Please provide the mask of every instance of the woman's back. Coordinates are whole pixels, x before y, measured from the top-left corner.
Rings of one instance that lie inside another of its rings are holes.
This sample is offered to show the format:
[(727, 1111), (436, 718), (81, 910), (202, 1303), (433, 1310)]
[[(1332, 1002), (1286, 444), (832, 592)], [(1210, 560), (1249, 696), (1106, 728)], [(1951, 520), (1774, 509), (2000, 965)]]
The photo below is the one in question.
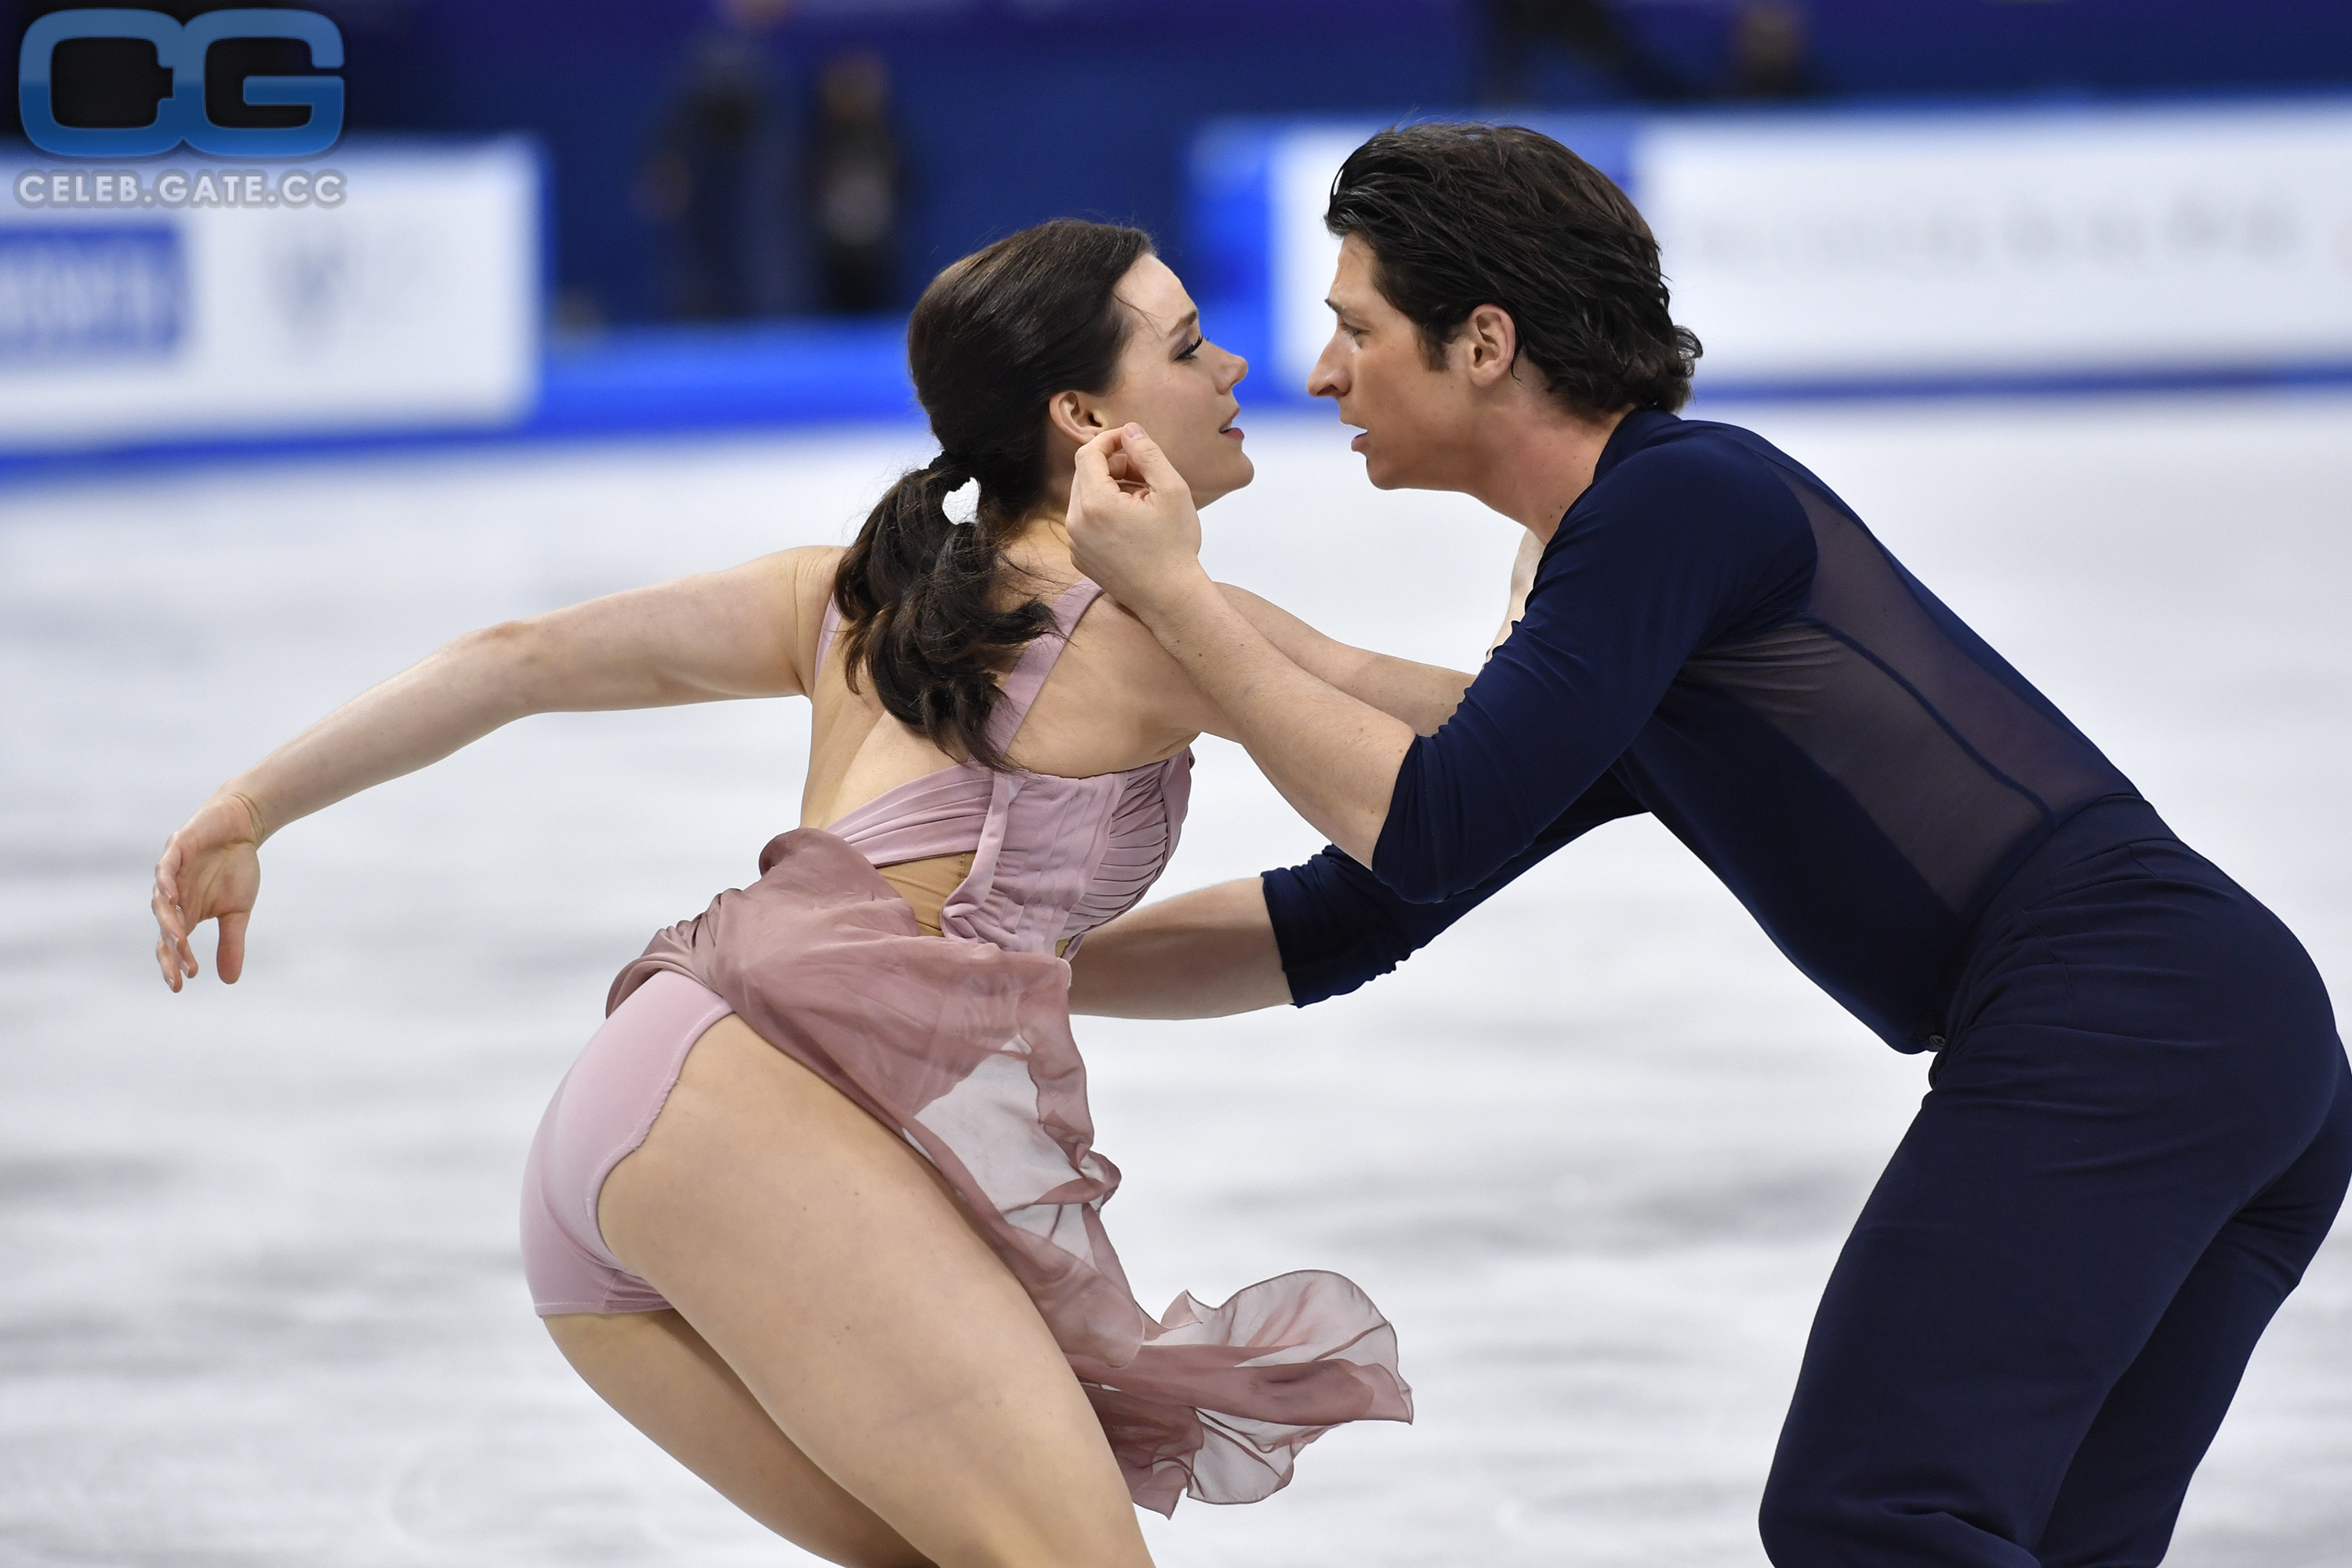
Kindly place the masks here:
[(1031, 641), (1000, 683), (988, 736), (1012, 766), (1000, 771), (954, 757), (884, 710), (870, 679), (856, 681), (841, 653), (840, 612), (829, 600), (798, 606), (818, 635), (806, 648), (815, 721), (803, 822), (845, 838), (907, 899), (925, 929), (1015, 950), (1066, 952), (1084, 932), (1133, 906), (1162, 871), (1180, 835), (1189, 781), (1190, 746), (1203, 716), (1196, 690), (1143, 629), (1111, 604), (1094, 610), (1100, 590), (1074, 574), (1062, 552), (1043, 542), (1008, 572), (1007, 595), (1033, 593), (1053, 611), (1053, 626)]
[[(1021, 770), (1072, 779), (1118, 771), (1171, 758), (1220, 718), (1141, 624), (1108, 600), (1078, 619), (1024, 721), (1013, 735), (1007, 757)], [(870, 679), (861, 679), (852, 690), (844, 664), (825, 651), (836, 624), (831, 587), (842, 551), (809, 551), (809, 567), (797, 574), (798, 617), (803, 632), (794, 656), (813, 704), (812, 752), (803, 801), (802, 824), (821, 828), (891, 788), (956, 764), (960, 760), (885, 711)], [(1024, 575), (1018, 589), (1047, 604), (1081, 579), (1062, 548), (1016, 552), (1012, 564)]]

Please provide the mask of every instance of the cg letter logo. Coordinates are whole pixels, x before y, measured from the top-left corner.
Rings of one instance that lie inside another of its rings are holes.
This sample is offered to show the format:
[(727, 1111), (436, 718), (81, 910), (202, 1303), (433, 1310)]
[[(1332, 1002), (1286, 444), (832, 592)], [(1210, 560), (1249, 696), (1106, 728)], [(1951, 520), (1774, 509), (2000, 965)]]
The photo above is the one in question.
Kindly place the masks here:
[[(204, 102), (206, 54), (213, 43), (230, 38), (285, 38), (307, 43), (314, 67), (335, 69), (344, 63), (341, 32), (327, 16), (298, 10), (229, 9), (199, 16), (184, 25), (163, 14), (140, 9), (68, 9), (33, 22), (24, 39), (20, 57), (19, 98), (24, 133), (40, 149), (62, 156), (118, 158), (167, 153), (184, 142), (202, 153), (241, 157), (303, 157), (324, 152), (340, 138), (344, 109), (344, 84), (341, 77), (247, 77), (242, 100), (250, 106), (308, 106), (309, 121), (290, 128), (222, 127), (210, 121)], [(124, 128), (69, 127), (56, 120), (51, 95), (52, 58), (58, 44), (89, 38), (145, 40), (154, 45), (158, 66), (172, 72), (173, 92), (157, 102), (154, 120), (148, 125)]]

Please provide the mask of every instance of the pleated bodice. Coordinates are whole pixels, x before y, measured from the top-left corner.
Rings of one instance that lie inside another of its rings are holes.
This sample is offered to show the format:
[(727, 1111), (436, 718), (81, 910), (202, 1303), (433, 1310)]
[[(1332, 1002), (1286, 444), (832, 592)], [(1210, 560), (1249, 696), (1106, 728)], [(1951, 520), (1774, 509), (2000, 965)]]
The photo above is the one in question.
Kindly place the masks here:
[[(939, 921), (942, 933), (1019, 952), (1071, 952), (1084, 933), (1135, 906), (1163, 870), (1177, 844), (1188, 799), (1192, 753), (1134, 768), (1075, 779), (1013, 769), (996, 773), (969, 760), (911, 781), (850, 811), (823, 830), (847, 842), (876, 867), (971, 853), (972, 868), (947, 900)], [(1056, 629), (1032, 641), (1004, 681), (989, 729), (999, 749), (1009, 747), (1081, 616), (1101, 593), (1099, 585), (1082, 578), (1052, 605)], [(821, 632), (820, 668), (839, 632), (839, 610), (829, 603)]]

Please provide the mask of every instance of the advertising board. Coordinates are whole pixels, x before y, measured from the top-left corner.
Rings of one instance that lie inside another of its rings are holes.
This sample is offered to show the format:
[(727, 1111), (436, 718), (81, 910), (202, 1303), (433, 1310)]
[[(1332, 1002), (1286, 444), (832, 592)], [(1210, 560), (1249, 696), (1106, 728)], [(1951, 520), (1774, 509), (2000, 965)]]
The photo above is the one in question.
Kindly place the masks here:
[(519, 139), (459, 145), (343, 145), (322, 162), (247, 164), (188, 154), (115, 163), (37, 157), (0, 163), (0, 451), (51, 450), (148, 442), (503, 425), (526, 416), (536, 399), (541, 368), (540, 161), (531, 144)]
[[(1632, 195), (1659, 237), (1677, 318), (1705, 342), (1699, 389), (1719, 395), (2270, 378), (2352, 372), (2352, 101), (2292, 103), (1523, 118), (1591, 158)], [(1340, 160), (1381, 122), (1251, 121), (1213, 127), (1194, 163), (1195, 262), (1260, 363), (1257, 395), (1297, 397), (1330, 327), (1321, 302), (1338, 248), (1319, 219)]]

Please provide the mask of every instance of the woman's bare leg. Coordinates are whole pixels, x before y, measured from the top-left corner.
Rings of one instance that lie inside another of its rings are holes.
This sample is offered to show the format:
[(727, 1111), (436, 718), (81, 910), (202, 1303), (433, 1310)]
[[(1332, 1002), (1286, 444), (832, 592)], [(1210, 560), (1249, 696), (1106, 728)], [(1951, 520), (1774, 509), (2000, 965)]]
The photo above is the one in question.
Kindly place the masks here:
[[(600, 1229), (615, 1256), (660, 1291), (732, 1372), (793, 1448), (919, 1554), (944, 1568), (1146, 1568), (1150, 1563), (1129, 1498), (1092, 1409), (1027, 1295), (974, 1232), (926, 1161), (819, 1079), (730, 1016), (698, 1040), (649, 1137), (607, 1178), (599, 1205)], [(855, 1523), (829, 1494), (787, 1489), (774, 1510), (799, 1529)], [(791, 1471), (779, 1451), (767, 1462), (774, 1475)]]
[(809, 1552), (853, 1568), (924, 1568), (926, 1558), (822, 1471), (783, 1435), (740, 1378), (680, 1315), (673, 1311), (611, 1315), (565, 1314), (543, 1320), (561, 1351), (593, 1390), (625, 1418), (755, 1521)]

